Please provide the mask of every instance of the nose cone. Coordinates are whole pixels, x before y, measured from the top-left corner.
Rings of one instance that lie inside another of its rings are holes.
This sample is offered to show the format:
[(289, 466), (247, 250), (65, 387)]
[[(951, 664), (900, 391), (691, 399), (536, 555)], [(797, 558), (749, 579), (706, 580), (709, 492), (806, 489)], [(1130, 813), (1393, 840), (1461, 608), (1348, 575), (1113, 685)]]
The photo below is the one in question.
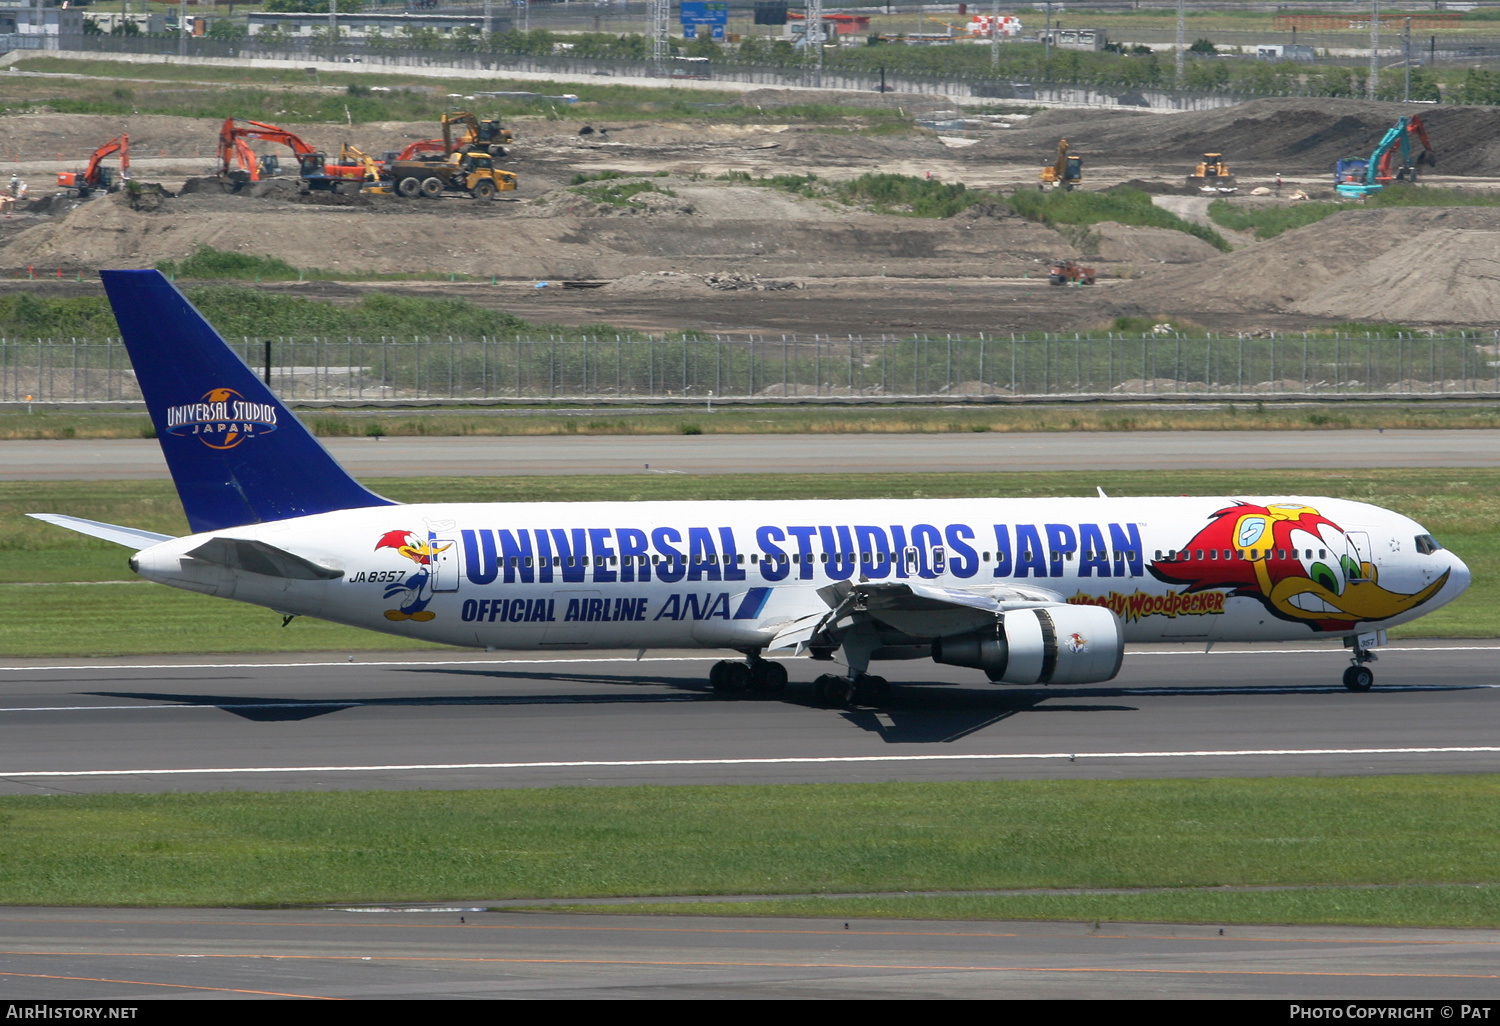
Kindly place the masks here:
[(1446, 602), (1457, 598), (1467, 590), (1471, 582), (1471, 575), (1470, 570), (1465, 562), (1455, 554), (1448, 550), (1444, 550), (1450, 565), (1448, 582), (1442, 594)]

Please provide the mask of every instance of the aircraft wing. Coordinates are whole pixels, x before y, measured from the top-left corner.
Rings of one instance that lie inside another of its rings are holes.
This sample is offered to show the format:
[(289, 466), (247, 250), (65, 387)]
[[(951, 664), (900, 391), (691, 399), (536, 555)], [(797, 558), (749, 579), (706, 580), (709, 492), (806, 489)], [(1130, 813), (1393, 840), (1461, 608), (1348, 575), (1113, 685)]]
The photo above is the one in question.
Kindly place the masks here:
[(961, 634), (993, 623), (1007, 610), (1055, 605), (1066, 601), (1062, 595), (1043, 588), (993, 587), (955, 588), (897, 582), (840, 582), (818, 590), (830, 609), (825, 613), (805, 616), (784, 625), (767, 648), (800, 650), (861, 620), (869, 620), (915, 638), (934, 638)]
[(40, 513), (33, 513), (26, 516), (70, 530), (138, 550), (166, 541), (173, 540), (174, 536), (63, 515)]

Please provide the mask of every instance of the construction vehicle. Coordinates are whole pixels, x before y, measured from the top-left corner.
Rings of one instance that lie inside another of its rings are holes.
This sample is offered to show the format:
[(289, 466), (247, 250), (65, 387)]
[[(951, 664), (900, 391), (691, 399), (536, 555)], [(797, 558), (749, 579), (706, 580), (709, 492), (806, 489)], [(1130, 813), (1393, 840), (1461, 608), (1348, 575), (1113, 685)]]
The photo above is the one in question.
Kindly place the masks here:
[(400, 152), (392, 151), (386, 151), (382, 158), (384, 164), (388, 165), (396, 161), (405, 161), (417, 159), (429, 160), (433, 159), (444, 160), (449, 152), (443, 139), (432, 139), (413, 142)]
[[(443, 140), (447, 154), (480, 150), (492, 157), (505, 156), (505, 144), (512, 142), (512, 135), (497, 119), (481, 120), (468, 111), (451, 110), (442, 114)], [(454, 141), (452, 129), (454, 125), (465, 125), (465, 134)]]
[(282, 144), (291, 149), (298, 162), (301, 191), (348, 191), (352, 188), (357, 190), (365, 175), (365, 168), (360, 163), (344, 164), (329, 161), (326, 154), (317, 150), (294, 133), (273, 125), (232, 117), (226, 119), (221, 129), (218, 150), (219, 169), (218, 176), (227, 191), (237, 191), (247, 183), (259, 181), (280, 171), (280, 161), (273, 155), (256, 158), (246, 140), (255, 139)]
[(1189, 174), (1186, 179), (1188, 187), (1207, 193), (1230, 194), (1237, 191), (1237, 181), (1220, 153), (1203, 153), (1203, 159), (1197, 165), (1195, 171)]
[[(129, 159), (128, 136), (124, 134), (99, 147), (92, 155), (86, 169), (80, 172), (60, 172), (57, 176), (57, 184), (71, 195), (86, 198), (95, 192), (113, 192), (121, 188), (129, 179)], [(102, 166), (102, 160), (118, 151), (119, 155), (120, 169), (118, 176), (109, 168)]]
[(1071, 284), (1080, 286), (1096, 284), (1096, 268), (1079, 265), (1075, 260), (1069, 259), (1054, 260), (1050, 268), (1049, 280), (1051, 284), (1060, 286)]
[(1059, 143), (1056, 160), (1052, 165), (1043, 167), (1040, 177), (1042, 184), (1038, 187), (1045, 189), (1049, 184), (1054, 188), (1060, 187), (1067, 191), (1082, 183), (1082, 156), (1069, 156), (1069, 145), (1066, 139), (1062, 139)]
[[(1337, 193), (1347, 197), (1361, 197), (1375, 193), (1395, 181), (1417, 182), (1419, 164), (1435, 166), (1436, 156), (1419, 115), (1400, 118), (1397, 124), (1387, 131), (1368, 159), (1346, 158), (1336, 162), (1335, 183)], [(1411, 136), (1416, 136), (1424, 149), (1413, 159)], [(1399, 148), (1400, 164), (1396, 163)]]
[(363, 168), (362, 191), (382, 193), (389, 191), (386, 187), (390, 181), (383, 164), (368, 154), (346, 142), (341, 145), (340, 158), (340, 165), (357, 165)]
[(446, 160), (398, 160), (386, 164), (387, 175), (399, 194), (408, 198), (439, 198), (444, 192), (465, 192), (477, 199), (492, 199), (497, 192), (516, 190), (518, 182), (517, 175), (493, 167), (493, 159), (488, 153), (477, 151), (452, 153)]

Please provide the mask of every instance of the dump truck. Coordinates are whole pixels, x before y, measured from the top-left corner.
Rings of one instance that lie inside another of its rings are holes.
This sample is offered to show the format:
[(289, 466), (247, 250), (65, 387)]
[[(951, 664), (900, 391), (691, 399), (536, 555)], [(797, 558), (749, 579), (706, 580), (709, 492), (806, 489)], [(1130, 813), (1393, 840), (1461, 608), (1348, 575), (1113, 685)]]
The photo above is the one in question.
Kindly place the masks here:
[(491, 199), (498, 192), (515, 190), (519, 181), (514, 173), (495, 168), (490, 154), (479, 151), (452, 153), (446, 160), (397, 160), (386, 164), (386, 172), (397, 193), (408, 198), (439, 198), (445, 193), (466, 193), (477, 199)]
[(1093, 285), (1097, 277), (1095, 268), (1080, 265), (1077, 261), (1070, 259), (1053, 260), (1050, 271), (1049, 280), (1052, 285)]

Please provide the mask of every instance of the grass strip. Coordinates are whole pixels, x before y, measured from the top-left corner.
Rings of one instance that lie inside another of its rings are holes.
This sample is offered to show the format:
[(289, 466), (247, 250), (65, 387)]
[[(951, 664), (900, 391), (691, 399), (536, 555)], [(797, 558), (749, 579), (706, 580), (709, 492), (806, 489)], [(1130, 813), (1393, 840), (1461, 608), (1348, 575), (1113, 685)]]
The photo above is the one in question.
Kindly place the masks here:
[[(472, 502), (1017, 497), (1090, 496), (1098, 485), (1111, 495), (1322, 495), (1370, 502), (1412, 516), (1468, 562), (1474, 583), (1462, 598), (1392, 633), (1393, 637), (1493, 638), (1500, 609), (1500, 472), (1492, 468), (1276, 471), (1200, 471), (947, 474), (677, 475), (371, 479), (371, 488), (398, 501)], [(280, 617), (259, 607), (157, 587), (82, 582), (139, 581), (126, 567), (127, 549), (27, 519), (27, 512), (55, 512), (177, 535), (189, 533), (174, 489), (168, 481), (67, 481), (63, 482), (0, 482), (0, 558), (0, 635), (0, 656), (95, 656), (158, 653), (390, 650), (434, 646), (301, 617), (282, 629)]]
[[(901, 434), (1263, 430), (1367, 430), (1500, 429), (1500, 406), (1354, 403), (1273, 405), (1213, 404), (1185, 408), (1123, 407), (1114, 405), (1004, 406), (971, 408), (902, 406), (841, 408), (717, 407), (710, 416), (699, 409), (663, 408), (649, 412), (616, 413), (608, 409), (551, 409), (544, 407), (497, 407), (439, 410), (320, 410), (303, 412), (302, 421), (319, 437), (372, 437), (763, 434)], [(0, 413), (0, 440), (51, 440), (153, 437), (150, 419), (145, 413), (76, 413), (65, 410), (40, 410), (34, 413)]]
[(1401, 184), (1392, 184), (1369, 196), (1362, 202), (1305, 202), (1277, 207), (1255, 206), (1219, 199), (1209, 205), (1209, 218), (1234, 231), (1254, 231), (1258, 241), (1273, 238), (1284, 232), (1316, 223), (1336, 213), (1359, 209), (1411, 207), (1500, 206), (1500, 197), (1471, 190), (1455, 188), (1439, 188)]
[[(1493, 824), (1500, 813), (1500, 777), (1477, 775), (1184, 780), (1052, 781), (519, 789), (479, 791), (32, 796), (0, 798), (0, 901), (6, 904), (209, 905), (697, 894), (801, 894), (982, 889), (1394, 885), (1428, 889), (1401, 904), (1402, 915), (1435, 924), (1467, 908), (1468, 925), (1500, 924), (1494, 890), (1437, 889), (1440, 884), (1494, 884), (1500, 864)], [(1128, 913), (1130, 898), (1143, 918), (1195, 918), (1193, 910), (1154, 895), (925, 899), (965, 918)], [(1371, 891), (1369, 907), (1344, 914), (1331, 890), (1206, 896), (1215, 918), (1259, 900), (1273, 918), (1295, 921), (1360, 921), (1400, 891)], [(870, 909), (915, 908), (903, 899), (862, 899)], [(1452, 893), (1457, 898), (1425, 909), (1420, 897)]]
[(1017, 214), (1050, 226), (1062, 225), (1084, 227), (1107, 221), (1125, 225), (1168, 228), (1192, 235), (1225, 252), (1231, 248), (1226, 240), (1213, 229), (1186, 220), (1153, 204), (1150, 195), (1138, 189), (1119, 186), (1101, 192), (1018, 190), (1005, 199)]

